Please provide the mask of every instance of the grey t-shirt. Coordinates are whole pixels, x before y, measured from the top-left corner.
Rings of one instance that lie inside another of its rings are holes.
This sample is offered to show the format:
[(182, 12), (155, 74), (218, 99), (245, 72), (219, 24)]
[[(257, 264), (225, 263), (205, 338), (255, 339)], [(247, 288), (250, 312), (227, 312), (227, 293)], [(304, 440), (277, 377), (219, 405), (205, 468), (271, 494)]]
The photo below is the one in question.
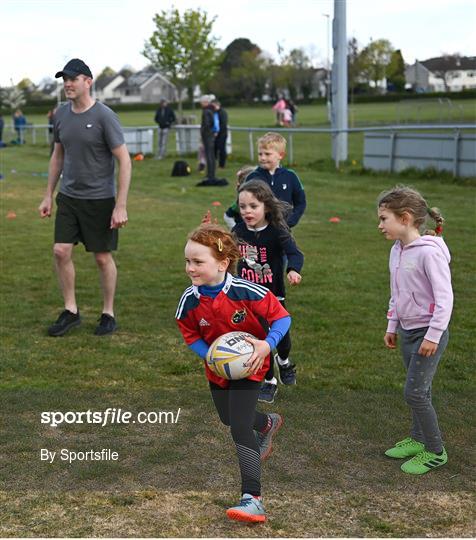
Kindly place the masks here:
[(111, 150), (123, 144), (124, 140), (123, 132), (117, 116), (111, 109), (100, 102), (96, 102), (91, 108), (82, 113), (73, 113), (70, 103), (65, 104), (56, 111), (54, 119), (54, 142), (61, 143), (64, 149), (64, 155), (63, 174), (59, 190), (62, 193), (73, 198), (84, 199), (103, 199), (115, 197), (114, 159)]

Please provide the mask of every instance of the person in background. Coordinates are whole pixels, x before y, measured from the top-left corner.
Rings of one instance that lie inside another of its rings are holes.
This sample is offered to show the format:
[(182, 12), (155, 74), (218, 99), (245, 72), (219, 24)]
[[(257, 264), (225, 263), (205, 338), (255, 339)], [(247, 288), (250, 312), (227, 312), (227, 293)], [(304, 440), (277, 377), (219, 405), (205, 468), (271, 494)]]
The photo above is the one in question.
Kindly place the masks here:
[(278, 199), (288, 203), (291, 206), (292, 210), (287, 217), (287, 222), (290, 228), (296, 226), (305, 211), (306, 205), (306, 199), (305, 192), (299, 178), (293, 170), (281, 166), (281, 161), (284, 157), (286, 153), (286, 139), (280, 134), (273, 132), (268, 132), (257, 140), (259, 165), (253, 172), (248, 175), (247, 180), (256, 179), (256, 178), (264, 180), (271, 188), (274, 194)]
[(172, 124), (176, 122), (176, 114), (168, 103), (166, 99), (162, 99), (156, 112), (154, 120), (158, 125), (158, 142), (156, 159), (163, 159), (166, 155), (169, 130), (171, 128)]
[(227, 125), (228, 121), (228, 116), (227, 112), (223, 108), (218, 100), (213, 100), (212, 104), (215, 108), (215, 112), (218, 116), (219, 124), (219, 130), (216, 136), (215, 141), (215, 157), (218, 161), (218, 165), (220, 168), (224, 168), (226, 164), (227, 153), (226, 150), (226, 145), (228, 133), (228, 129)]
[(295, 104), (292, 99), (287, 99), (286, 102), (287, 109), (290, 111), (291, 115), (291, 126), (294, 127), (296, 126), (296, 123), (298, 108)]
[(272, 110), (275, 111), (276, 115), (276, 124), (277, 126), (281, 126), (283, 125), (283, 121), (282, 117), (283, 113), (286, 108), (286, 102), (284, 98), (285, 97), (280, 96), (277, 102), (273, 105)]
[[(238, 223), (242, 221), (238, 205), (237, 199), (225, 212), (223, 216), (224, 221), (229, 228), (232, 229)], [(242, 184), (246, 181), (248, 175), (256, 169), (256, 167), (251, 165), (247, 165), (240, 167), (236, 173), (236, 189), (238, 190)]]
[(48, 126), (48, 138), (50, 146), (50, 158), (52, 154), (54, 149), (54, 115), (56, 111), (57, 107), (54, 108), (49, 110), (47, 114)]
[(0, 147), (3, 146), (3, 137), (4, 121), (3, 117), (0, 113)]
[(202, 115), (200, 132), (205, 155), (206, 165), (206, 178), (210, 180), (215, 180), (215, 170), (216, 166), (215, 157), (215, 135), (214, 128), (215, 130), (214, 115), (215, 109), (211, 103), (211, 99), (209, 95), (203, 95), (200, 100), (200, 104), (202, 108)]
[(18, 144), (25, 144), (25, 129), (27, 121), (21, 110), (17, 109), (14, 114), (13, 118), (14, 124), (14, 128), (17, 133), (17, 137), (16, 142)]

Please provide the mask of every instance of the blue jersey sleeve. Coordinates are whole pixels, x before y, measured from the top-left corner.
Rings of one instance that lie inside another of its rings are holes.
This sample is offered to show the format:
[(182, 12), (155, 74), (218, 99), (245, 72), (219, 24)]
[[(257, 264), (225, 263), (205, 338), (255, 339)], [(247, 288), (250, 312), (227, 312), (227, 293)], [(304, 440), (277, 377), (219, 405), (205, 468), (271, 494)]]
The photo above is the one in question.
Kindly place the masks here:
[(202, 339), (198, 339), (198, 340), (190, 344), (189, 343), (189, 348), (199, 356), (204, 359), (206, 358), (206, 355), (208, 351), (209, 347), (206, 342)]
[(268, 335), (265, 339), (271, 347), (271, 350), (275, 349), (276, 347), (283, 338), (288, 331), (291, 325), (291, 316), (287, 316), (277, 320), (273, 322), (270, 328)]

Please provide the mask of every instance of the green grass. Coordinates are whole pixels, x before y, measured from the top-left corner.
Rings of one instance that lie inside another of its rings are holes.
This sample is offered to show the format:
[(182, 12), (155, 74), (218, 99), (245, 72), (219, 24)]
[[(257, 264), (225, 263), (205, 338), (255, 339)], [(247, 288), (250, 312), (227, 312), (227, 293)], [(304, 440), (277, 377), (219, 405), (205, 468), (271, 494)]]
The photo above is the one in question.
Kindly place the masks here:
[[(129, 207), (130, 223), (121, 233), (117, 260), (119, 275), (116, 309), (120, 330), (113, 336), (100, 339), (92, 335), (101, 306), (98, 278), (91, 255), (76, 247), (77, 295), (84, 323), (65, 338), (47, 338), (46, 329), (62, 306), (52, 261), (53, 220), (40, 220), (37, 210), (47, 178), (32, 175), (47, 171), (48, 147), (27, 145), (0, 150), (1, 188), (1, 303), (0, 426), (0, 536), (217, 536), (240, 537), (379, 536), (469, 536), (473, 534), (472, 494), (474, 487), (470, 450), (474, 435), (474, 306), (476, 302), (474, 275), (475, 186), (443, 179), (405, 178), (426, 196), (430, 204), (440, 206), (446, 218), (445, 238), (451, 250), (455, 305), (449, 346), (434, 382), (433, 393), (450, 458), (447, 466), (420, 478), (404, 476), (397, 463), (384, 458), (382, 451), (407, 434), (409, 415), (402, 397), (404, 375), (399, 354), (383, 348), (388, 290), (388, 255), (390, 246), (377, 232), (375, 201), (380, 191), (396, 183), (399, 179), (357, 173), (351, 165), (337, 173), (324, 163), (304, 164), (297, 169), (307, 191), (308, 208), (294, 235), (306, 257), (302, 284), (288, 292), (288, 305), (293, 317), (293, 357), (298, 365), (298, 385), (294, 388), (281, 388), (273, 409), (285, 415), (285, 426), (277, 438), (275, 452), (263, 468), (263, 487), (269, 519), (265, 526), (253, 527), (227, 522), (223, 512), (239, 495), (238, 471), (232, 442), (213, 409), (200, 362), (186, 348), (173, 320), (177, 302), (188, 281), (183, 270), (183, 247), (187, 232), (198, 224), (208, 207), (218, 218), (234, 197), (233, 181), (226, 188), (195, 188), (199, 176), (171, 179), (172, 160), (134, 162)], [(38, 420), (42, 410), (103, 410), (109, 406), (132, 410), (183, 410), (176, 425), (137, 425), (102, 428), (83, 425), (48, 428)], [(41, 464), (38, 453), (41, 448), (112, 449), (121, 453), (119, 463)], [(231, 179), (242, 161), (234, 156), (222, 175)], [(333, 215), (342, 218), (338, 225), (328, 221)], [(5, 219), (8, 211), (15, 211), (16, 219)]]

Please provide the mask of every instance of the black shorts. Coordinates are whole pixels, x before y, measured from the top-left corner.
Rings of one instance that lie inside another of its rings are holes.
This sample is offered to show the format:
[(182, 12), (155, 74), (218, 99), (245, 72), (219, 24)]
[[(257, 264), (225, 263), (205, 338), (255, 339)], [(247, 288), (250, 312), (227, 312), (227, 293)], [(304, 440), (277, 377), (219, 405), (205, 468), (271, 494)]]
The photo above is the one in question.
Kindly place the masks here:
[(56, 199), (57, 207), (55, 226), (54, 243), (76, 244), (81, 241), (88, 252), (100, 253), (113, 251), (117, 249), (118, 241), (118, 229), (110, 229), (110, 223), (115, 204), (115, 198), (101, 199), (75, 199), (58, 192)]

